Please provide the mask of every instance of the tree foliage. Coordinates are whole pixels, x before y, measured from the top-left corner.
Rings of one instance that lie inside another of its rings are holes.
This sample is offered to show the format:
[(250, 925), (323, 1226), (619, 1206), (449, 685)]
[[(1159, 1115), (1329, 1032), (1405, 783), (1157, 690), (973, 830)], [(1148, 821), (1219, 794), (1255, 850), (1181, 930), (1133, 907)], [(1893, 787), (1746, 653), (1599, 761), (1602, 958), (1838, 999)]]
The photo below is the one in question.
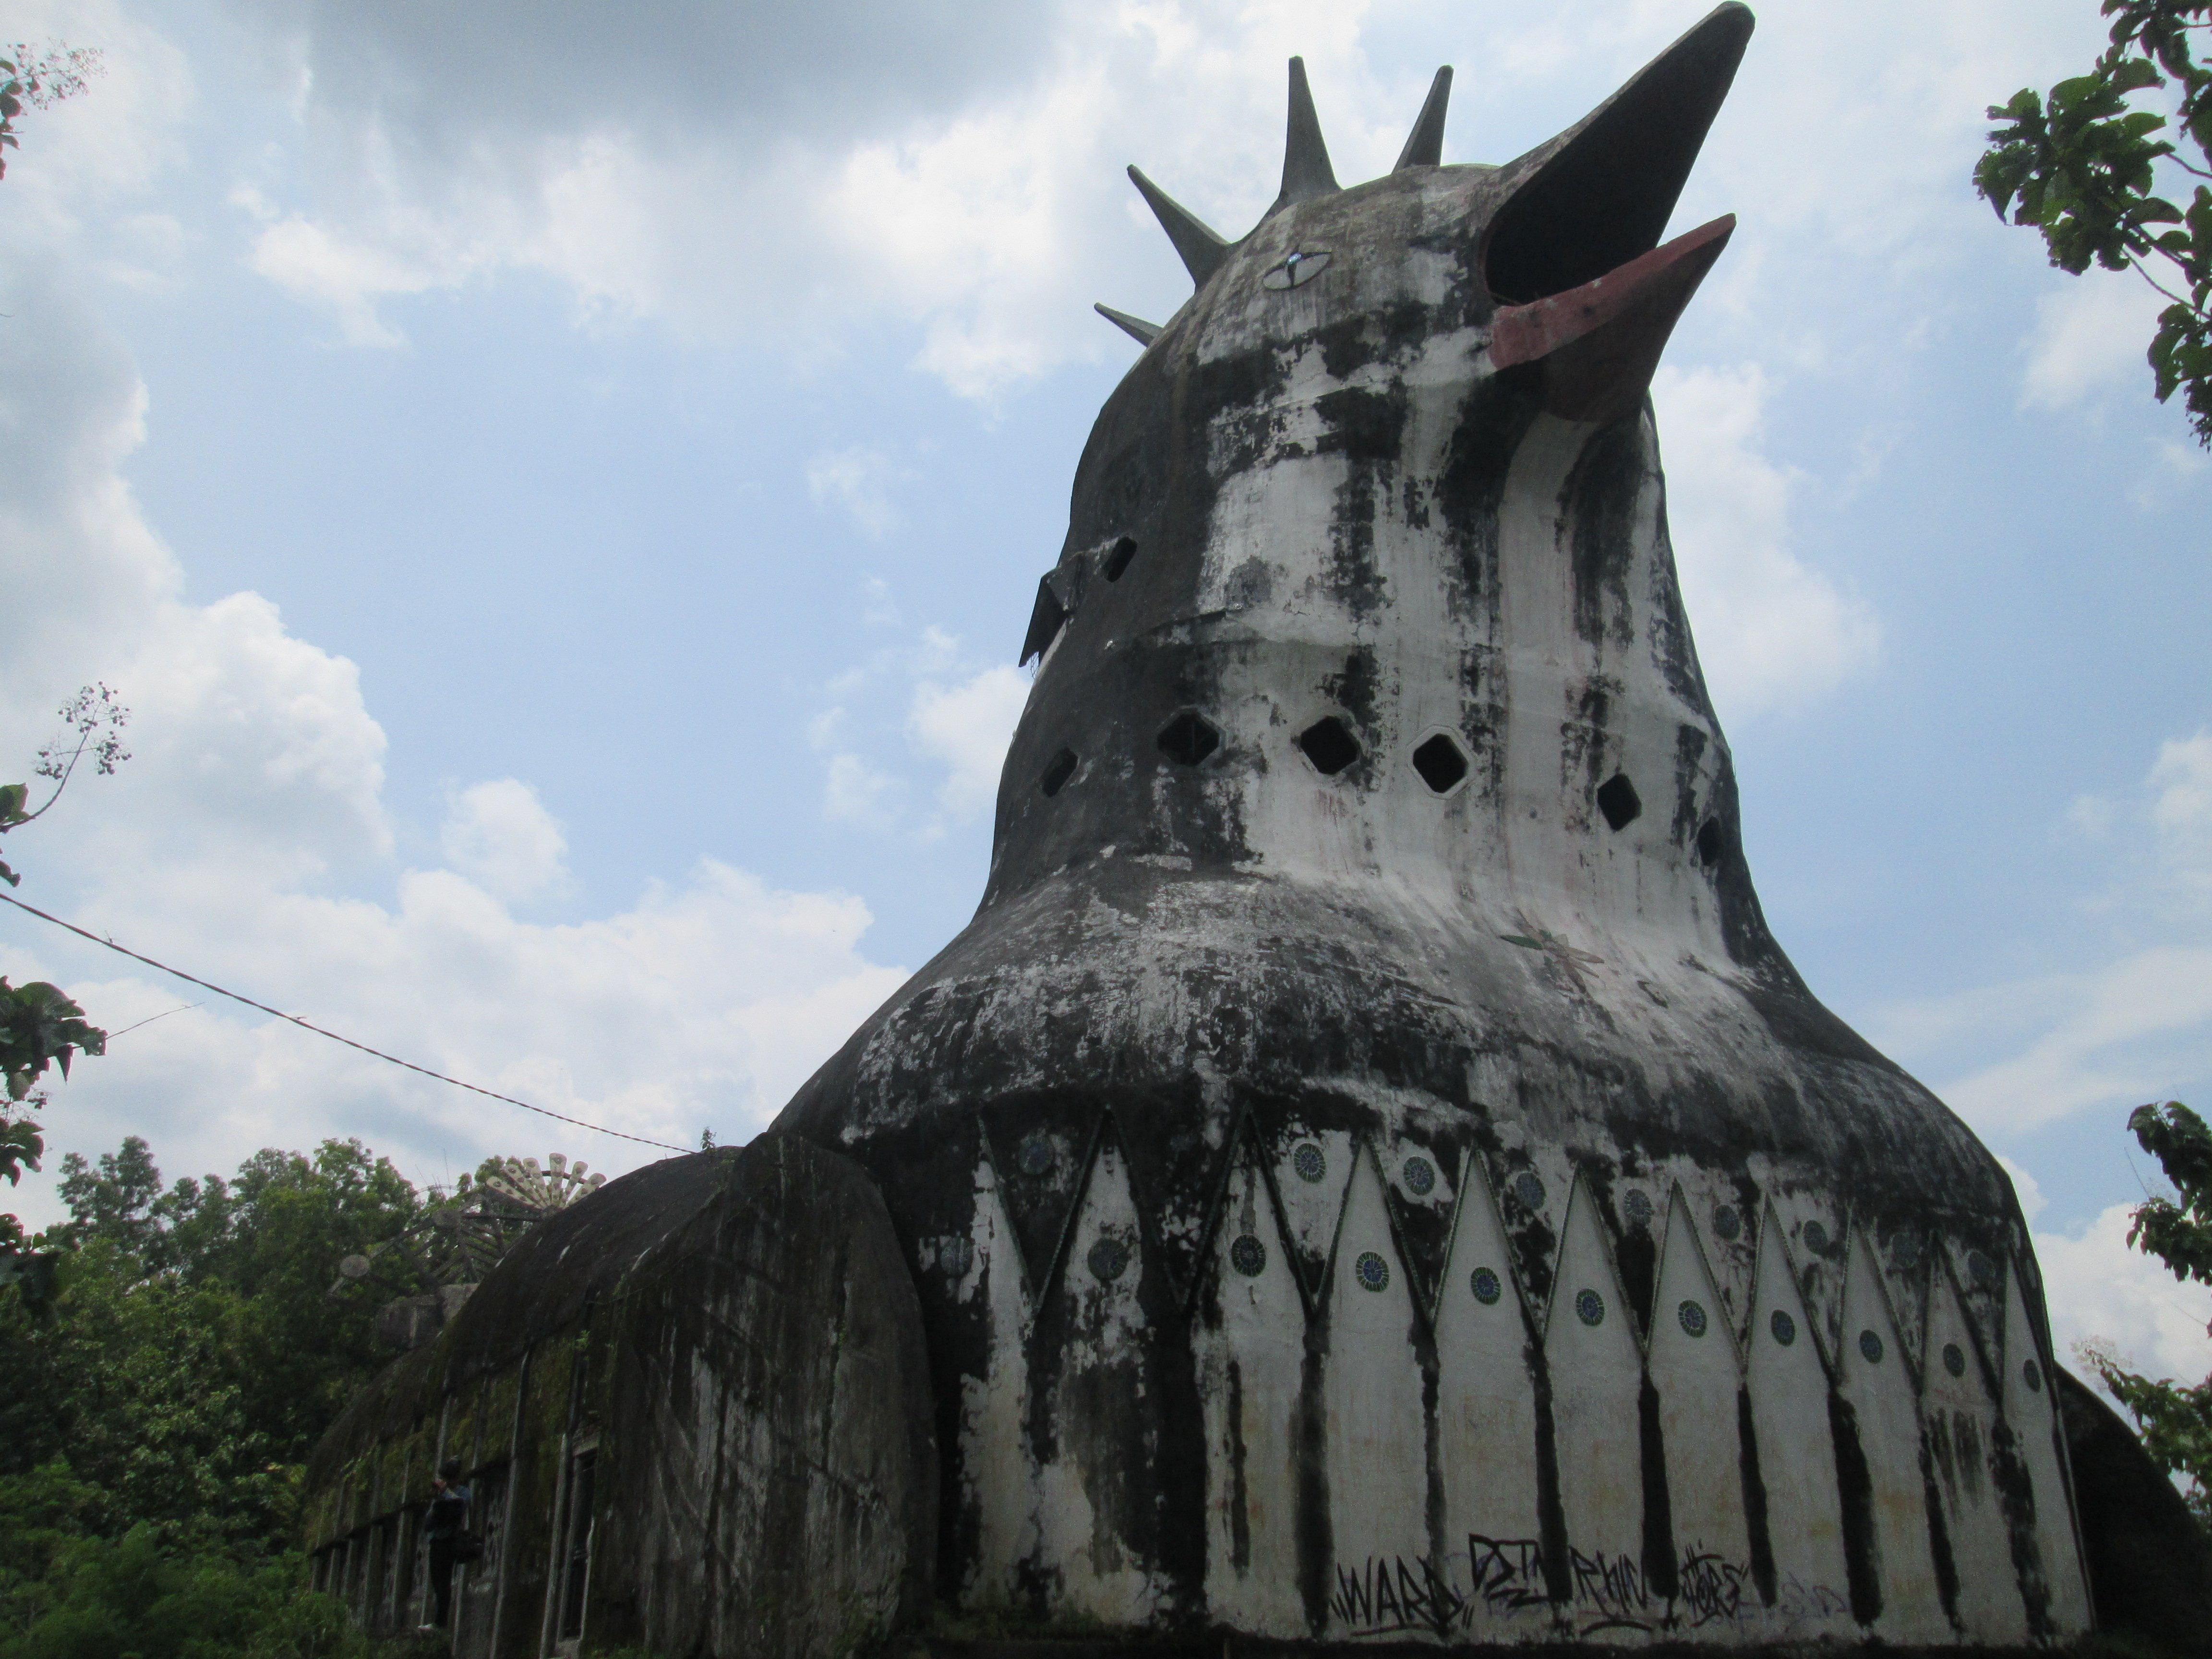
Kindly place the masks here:
[[(0, 975), (0, 1077), (5, 1080), (7, 1103), (25, 1107), (21, 1116), (0, 1111), (0, 1175), (15, 1186), (24, 1168), (38, 1171), (44, 1152), (43, 1126), (29, 1114), (46, 1102), (32, 1090), (52, 1065), (66, 1078), (76, 1054), (104, 1054), (106, 1033), (86, 1022), (83, 1010), (52, 983), (39, 981), (15, 988)], [(0, 836), (38, 819), (56, 804), (81, 763), (89, 758), (98, 775), (109, 775), (131, 757), (120, 737), (131, 712), (103, 682), (84, 686), (59, 709), (64, 731), (40, 750), (34, 775), (52, 784), (45, 799), (34, 811), (28, 807), (29, 784), (0, 784)], [(0, 1213), (0, 1287), (15, 1283), (35, 1301), (42, 1297), (52, 1279), (51, 1259), (17, 1249), (22, 1237), (15, 1216)], [(0, 881), (20, 885), (19, 873), (0, 860)], [(13, 117), (8, 94), (0, 94), (0, 109)], [(14, 73), (7, 59), (0, 59), (0, 72)]]
[(226, 1177), (165, 1181), (145, 1141), (133, 1136), (95, 1161), (65, 1157), (57, 1188), (70, 1218), (35, 1242), (57, 1266), (44, 1310), (0, 1293), (0, 1659), (137, 1654), (195, 1659), (220, 1653), (310, 1659), (368, 1653), (334, 1601), (310, 1594), (295, 1545), (304, 1462), (317, 1438), (357, 1388), (392, 1357), (374, 1337), (374, 1304), (326, 1295), (335, 1261), (396, 1236), (422, 1213), (425, 1200), (394, 1168), (356, 1141), (326, 1140), (311, 1154), (264, 1150)]
[[(2164, 1262), (2179, 1279), (2212, 1285), (2212, 1127), (2185, 1104), (2172, 1103), (2139, 1107), (2130, 1115), (2128, 1125), (2146, 1152), (2156, 1158), (2174, 1190), (2174, 1196), (2153, 1195), (2136, 1210), (2127, 1242)], [(2089, 1343), (2080, 1350), (2113, 1395), (2135, 1417), (2148, 1450), (2168, 1473), (2185, 1476), (2194, 1484), (2189, 1501), (2200, 1519), (2212, 1527), (2212, 1376), (2196, 1385), (2150, 1378), (2127, 1369), (2109, 1348)]]
[(84, 90), (89, 79), (104, 72), (102, 55), (99, 48), (73, 48), (57, 43), (42, 52), (35, 52), (25, 42), (6, 46), (7, 56), (0, 58), (0, 176), (5, 175), (5, 150), (21, 147), (14, 123), (26, 106), (43, 110)]
[[(1996, 125), (1973, 175), (1978, 189), (2003, 219), (2040, 228), (2052, 264), (2078, 276), (2094, 263), (2110, 270), (2133, 269), (2168, 299), (2148, 353), (2160, 402), (2179, 392), (2200, 441), (2212, 447), (2212, 189), (2201, 180), (2212, 179), (2212, 64), (2197, 61), (2195, 46), (2212, 22), (2212, 0), (2103, 0), (2102, 14), (2112, 20), (2108, 46), (2087, 73), (2059, 82), (2043, 95), (2028, 88), (1987, 112)], [(2141, 106), (2140, 94), (2167, 93), (2172, 114)], [(2160, 193), (2163, 174), (2189, 191), (2184, 204)]]

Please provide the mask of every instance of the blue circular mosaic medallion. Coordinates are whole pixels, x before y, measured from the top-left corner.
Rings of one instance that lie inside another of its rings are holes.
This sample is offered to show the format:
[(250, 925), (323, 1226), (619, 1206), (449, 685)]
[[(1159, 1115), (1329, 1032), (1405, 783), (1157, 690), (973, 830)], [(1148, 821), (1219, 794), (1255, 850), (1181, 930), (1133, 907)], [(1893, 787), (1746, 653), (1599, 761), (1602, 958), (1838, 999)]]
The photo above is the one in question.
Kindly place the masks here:
[(1487, 1267), (1480, 1267), (1474, 1270), (1471, 1278), (1472, 1292), (1478, 1302), (1485, 1305), (1495, 1305), (1502, 1297), (1502, 1280), (1494, 1271)]
[(2042, 1386), (2042, 1379), (2039, 1369), (2035, 1361), (2030, 1359), (2023, 1363), (2022, 1376), (2024, 1383), (2031, 1392), (2039, 1392)]
[(1533, 1211), (1541, 1208), (1546, 1196), (1544, 1183), (1534, 1172), (1524, 1171), (1516, 1176), (1512, 1184), (1513, 1193), (1525, 1206)]
[(1577, 1316), (1584, 1325), (1594, 1328), (1601, 1324), (1605, 1317), (1605, 1304), (1602, 1297), (1595, 1290), (1585, 1288), (1578, 1292), (1575, 1301), (1575, 1310)]
[(1018, 1165), (1022, 1173), (1033, 1176), (1042, 1176), (1051, 1169), (1055, 1160), (1053, 1149), (1048, 1139), (1042, 1135), (1032, 1135), (1023, 1143), (1018, 1155)]
[(1794, 1343), (1797, 1334), (1795, 1321), (1788, 1312), (1778, 1310), (1772, 1313), (1770, 1322), (1770, 1328), (1774, 1339), (1779, 1345), (1786, 1346)]
[(1437, 1178), (1433, 1165), (1425, 1158), (1416, 1156), (1407, 1158), (1402, 1168), (1402, 1178), (1406, 1187), (1414, 1196), (1426, 1196), (1435, 1188)]
[(1085, 1258), (1091, 1271), (1100, 1281), (1110, 1283), (1119, 1279), (1126, 1270), (1129, 1262), (1129, 1250), (1121, 1241), (1111, 1237), (1102, 1237), (1092, 1245)]
[(1319, 1183), (1326, 1175), (1326, 1160), (1322, 1148), (1316, 1142), (1301, 1142), (1293, 1149), (1291, 1158), (1293, 1170), (1299, 1178), (1310, 1183)]
[(1380, 1255), (1372, 1251), (1360, 1253), (1354, 1264), (1354, 1273), (1358, 1283), (1367, 1291), (1379, 1292), (1387, 1288), (1390, 1276), (1388, 1265)]
[(1955, 1343), (1947, 1343), (1943, 1348), (1942, 1357), (1945, 1370), (1954, 1377), (1963, 1377), (1966, 1368), (1966, 1358), (1962, 1349)]
[(1862, 1331), (1858, 1339), (1858, 1349), (1869, 1364), (1880, 1364), (1884, 1355), (1884, 1346), (1879, 1335), (1869, 1328)]
[(1824, 1225), (1817, 1220), (1810, 1220), (1804, 1224), (1802, 1237), (1806, 1248), (1814, 1254), (1825, 1254), (1829, 1247), (1830, 1240), (1828, 1233)]
[(1706, 1312), (1700, 1304), (1693, 1300), (1685, 1300), (1679, 1305), (1678, 1317), (1682, 1328), (1692, 1338), (1700, 1338), (1706, 1334), (1709, 1322)]
[(1989, 1288), (1995, 1284), (1997, 1275), (1996, 1262), (1988, 1255), (1978, 1250), (1971, 1250), (1967, 1256), (1967, 1266), (1970, 1276), (1975, 1285), (1981, 1288)]
[(1246, 1234), (1239, 1237), (1232, 1243), (1230, 1252), (1231, 1263), (1237, 1271), (1246, 1277), (1256, 1277), (1264, 1271), (1267, 1262), (1267, 1252), (1261, 1240), (1253, 1235)]
[(1741, 1231), (1741, 1220), (1738, 1212), (1732, 1206), (1722, 1204), (1714, 1212), (1714, 1230), (1723, 1241), (1733, 1242), (1740, 1237)]
[(1654, 1208), (1650, 1196), (1641, 1189), (1630, 1189), (1622, 1200), (1622, 1210), (1632, 1224), (1640, 1224), (1649, 1223), (1653, 1217)]

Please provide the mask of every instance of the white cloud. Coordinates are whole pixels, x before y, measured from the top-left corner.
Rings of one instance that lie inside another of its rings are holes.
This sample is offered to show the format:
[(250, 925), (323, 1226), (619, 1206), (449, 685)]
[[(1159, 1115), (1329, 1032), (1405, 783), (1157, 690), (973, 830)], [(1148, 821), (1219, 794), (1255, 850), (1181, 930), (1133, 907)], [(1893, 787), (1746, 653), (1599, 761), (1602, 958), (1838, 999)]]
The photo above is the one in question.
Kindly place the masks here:
[(2056, 1350), (2068, 1357), (2077, 1341), (2107, 1342), (2130, 1368), (2155, 1377), (2174, 1377), (2194, 1384), (2212, 1375), (2212, 1337), (2206, 1333), (2212, 1318), (2212, 1288), (2178, 1281), (2163, 1264), (2126, 1245), (2133, 1205), (2111, 1206), (2075, 1234), (2036, 1233), (2033, 1239), (2045, 1281)]
[(888, 829), (894, 822), (894, 808), (901, 791), (898, 780), (874, 766), (859, 754), (848, 751), (832, 755), (826, 768), (823, 812), (830, 820)]
[(1006, 753), (1030, 690), (1030, 678), (1015, 667), (1003, 665), (983, 670), (962, 684), (948, 687), (927, 680), (916, 687), (907, 728), (918, 751), (942, 763), (948, 770), (937, 794), (940, 806), (954, 821), (965, 820), (989, 811), (994, 802)]
[(567, 881), (565, 834), (530, 785), (511, 778), (472, 785), (453, 799), (441, 834), (441, 847), (450, 867), (473, 880), (497, 897), (510, 902), (527, 901), (559, 890)]
[[(867, 907), (848, 894), (787, 892), (713, 859), (610, 915), (556, 924), (518, 920), (509, 903), (557, 892), (566, 872), (562, 830), (521, 780), (481, 781), (455, 796), (440, 841), (447, 868), (398, 871), (383, 792), (386, 736), (365, 704), (356, 665), (290, 633), (274, 604), (250, 592), (189, 604), (176, 559), (143, 519), (121, 471), (144, 425), (145, 392), (125, 352), (83, 305), (73, 266), (52, 258), (14, 263), (6, 305), (39, 322), (0, 335), (0, 750), (24, 765), (77, 684), (105, 678), (132, 708), (131, 759), (112, 778), (81, 776), (52, 816), (9, 837), (27, 899), (157, 958), (413, 1061), (574, 1117), (686, 1146), (709, 1124), (723, 1139), (749, 1136), (904, 975), (866, 957)], [(228, 1170), (258, 1147), (357, 1134), (422, 1180), (468, 1168), (487, 1152), (561, 1149), (617, 1170), (653, 1154), (437, 1084), (165, 978), (13, 912), (0, 930), (0, 972), (63, 982), (118, 1042), (58, 1087), (46, 1121), (53, 1151), (97, 1152), (143, 1133), (173, 1173)], [(33, 1223), (55, 1218), (50, 1170), (11, 1195)]]
[(1699, 655), (1717, 707), (1725, 720), (1802, 707), (1874, 663), (1881, 649), (1881, 627), (1868, 606), (1797, 559), (1790, 547), (1791, 496), (1801, 481), (1795, 470), (1771, 462), (1760, 451), (1765, 409), (1775, 386), (1760, 366), (1747, 364), (1729, 370), (1662, 368), (1653, 387), (1668, 473), (1669, 519), (1686, 609), (1692, 618)]
[(2090, 1109), (2134, 1106), (2212, 1074), (2212, 948), (2203, 932), (2212, 892), (2212, 729), (2162, 744), (2139, 797), (2125, 803), (2083, 795), (2067, 809), (2066, 829), (2109, 848), (2116, 878), (2093, 906), (2120, 928), (2121, 948), (2094, 967), (1995, 985), (1881, 1011), (1877, 1038), (1908, 1058), (1974, 1054), (1940, 1093), (1971, 1123), (1985, 1133), (2031, 1129)]
[(2150, 810), (2165, 861), (2189, 887), (2212, 895), (2212, 729), (2204, 729), (2189, 738), (2165, 742), (2148, 782), (2159, 793)]
[(890, 500), (891, 487), (911, 476), (881, 449), (861, 446), (819, 453), (808, 462), (805, 477), (811, 498), (818, 505), (836, 504), (844, 507), (866, 535), (879, 540), (898, 526), (899, 516)]
[(2039, 301), (2036, 327), (2025, 345), (2028, 358), (2021, 383), (2021, 403), (2026, 408), (2057, 411), (2081, 405), (2112, 389), (2148, 392), (2150, 376), (2144, 355), (2155, 328), (2156, 314), (2167, 302), (2133, 272), (2116, 273), (2094, 270), (2077, 277), (2062, 277), (2061, 286)]

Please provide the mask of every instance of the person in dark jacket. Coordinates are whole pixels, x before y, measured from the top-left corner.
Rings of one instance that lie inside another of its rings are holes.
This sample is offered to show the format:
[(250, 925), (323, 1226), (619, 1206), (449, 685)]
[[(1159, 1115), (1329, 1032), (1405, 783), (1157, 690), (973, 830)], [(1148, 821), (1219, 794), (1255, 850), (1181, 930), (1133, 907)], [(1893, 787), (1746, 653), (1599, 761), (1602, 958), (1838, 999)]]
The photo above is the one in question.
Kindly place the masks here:
[(465, 1525), (471, 1489), (461, 1483), (462, 1466), (459, 1459), (449, 1459), (441, 1466), (433, 1483), (433, 1493), (426, 1510), (422, 1534), (427, 1547), (429, 1579), (434, 1605), (433, 1617), (421, 1627), (424, 1630), (446, 1629), (450, 1623), (452, 1582), (460, 1540)]

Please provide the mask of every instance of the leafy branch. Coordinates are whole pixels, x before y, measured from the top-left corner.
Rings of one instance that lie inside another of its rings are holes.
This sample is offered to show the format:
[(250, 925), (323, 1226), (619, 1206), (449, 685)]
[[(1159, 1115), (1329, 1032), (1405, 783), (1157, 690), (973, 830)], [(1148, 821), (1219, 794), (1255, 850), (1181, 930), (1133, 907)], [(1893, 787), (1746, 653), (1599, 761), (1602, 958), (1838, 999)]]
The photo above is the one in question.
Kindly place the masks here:
[[(2129, 1127), (2145, 1152), (2156, 1158), (2174, 1189), (2174, 1196), (2152, 1195), (2136, 1209), (2127, 1243), (2164, 1262), (2179, 1279), (2212, 1285), (2212, 1127), (2180, 1102), (2138, 1107), (2130, 1115)], [(2149, 1454), (2169, 1473), (2186, 1474), (2195, 1485), (2189, 1501), (2201, 1519), (2212, 1524), (2212, 1376), (2196, 1386), (2148, 1377), (2128, 1369), (2108, 1344), (2094, 1340), (2076, 1345), (2076, 1354), (2096, 1370), (2107, 1388), (2136, 1419)]]
[(26, 106), (42, 111), (86, 89), (88, 80), (106, 72), (100, 48), (72, 48), (58, 43), (35, 55), (27, 43), (15, 43), (6, 47), (7, 57), (0, 58), (0, 177), (5, 173), (5, 149), (21, 147), (14, 123)]
[[(2198, 182), (2184, 206), (2158, 193), (2160, 171), (2212, 181), (2212, 64), (2197, 61), (2195, 38), (2212, 25), (2212, 0), (2103, 0), (2102, 15), (2112, 19), (2108, 46), (2087, 74), (2060, 82), (2042, 96), (2027, 88), (1986, 112), (1996, 125), (1974, 173), (1975, 185), (2002, 219), (2041, 229), (2052, 264), (2078, 276), (2093, 263), (2110, 270), (2133, 270), (2168, 301), (2147, 355), (2160, 403), (2179, 391), (2199, 441), (2212, 448), (2212, 187)], [(2170, 89), (2179, 100), (2172, 118), (2131, 101), (2141, 93)]]
[[(51, 781), (53, 787), (36, 811), (27, 810), (30, 785), (21, 783), (0, 786), (0, 835), (38, 819), (57, 802), (80, 763), (89, 757), (99, 775), (112, 775), (118, 764), (132, 757), (122, 744), (121, 731), (130, 720), (130, 710), (103, 682), (83, 687), (59, 711), (65, 730), (40, 750), (34, 776)], [(0, 860), (0, 880), (19, 886), (21, 876)]]

